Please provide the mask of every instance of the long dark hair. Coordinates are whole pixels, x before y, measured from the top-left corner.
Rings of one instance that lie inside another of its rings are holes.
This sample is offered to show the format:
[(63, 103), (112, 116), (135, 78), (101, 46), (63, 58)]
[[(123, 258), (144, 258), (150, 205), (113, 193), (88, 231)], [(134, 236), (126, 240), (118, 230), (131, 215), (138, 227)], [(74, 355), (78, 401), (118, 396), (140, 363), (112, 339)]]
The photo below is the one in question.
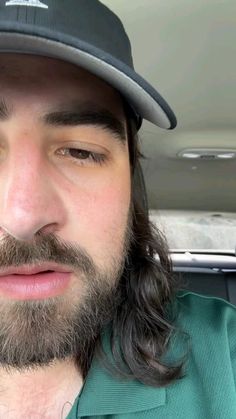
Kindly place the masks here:
[[(171, 261), (166, 240), (162, 233), (156, 228), (149, 218), (144, 197), (134, 189), (138, 186), (133, 184), (132, 199), (132, 240), (124, 270), (119, 283), (119, 291), (121, 295), (121, 302), (117, 308), (111, 324), (110, 344), (114, 362), (108, 360), (103, 349), (100, 335), (97, 342), (96, 352), (104, 367), (114, 374), (121, 378), (136, 379), (147, 385), (159, 387), (169, 385), (175, 380), (183, 377), (183, 369), (187, 356), (186, 352), (181, 358), (170, 363), (162, 359), (167, 353), (171, 339), (177, 330), (174, 324), (175, 314), (174, 306), (176, 293), (181, 286), (181, 282), (173, 275)], [(130, 161), (133, 181), (135, 177), (135, 171), (140, 170), (140, 160), (143, 156), (140, 152), (136, 126), (132, 112), (129, 107), (125, 105), (129, 146)], [(146, 194), (144, 189), (141, 185), (142, 193)]]

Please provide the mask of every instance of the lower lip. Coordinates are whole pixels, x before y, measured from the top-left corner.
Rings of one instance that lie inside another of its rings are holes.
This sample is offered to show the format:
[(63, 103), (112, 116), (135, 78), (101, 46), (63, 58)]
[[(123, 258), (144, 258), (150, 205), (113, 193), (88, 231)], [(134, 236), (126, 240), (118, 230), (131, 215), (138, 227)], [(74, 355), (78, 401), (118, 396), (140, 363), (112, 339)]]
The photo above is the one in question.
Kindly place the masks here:
[(68, 287), (70, 279), (71, 273), (69, 272), (47, 272), (30, 275), (19, 275), (15, 274), (4, 276), (0, 276), (0, 294), (4, 295), (11, 298), (20, 300), (27, 299), (40, 299), (52, 297), (62, 294), (64, 290)]

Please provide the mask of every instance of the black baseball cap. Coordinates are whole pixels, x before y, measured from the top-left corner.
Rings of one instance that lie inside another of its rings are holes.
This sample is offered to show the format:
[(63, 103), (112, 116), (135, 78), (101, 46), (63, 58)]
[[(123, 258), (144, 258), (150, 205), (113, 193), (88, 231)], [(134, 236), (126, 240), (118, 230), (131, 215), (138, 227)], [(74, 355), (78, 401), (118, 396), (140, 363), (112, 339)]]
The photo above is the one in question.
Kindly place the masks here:
[(157, 91), (134, 70), (130, 41), (119, 18), (107, 7), (97, 0), (0, 0), (0, 52), (9, 52), (39, 55), (63, 60), (80, 66), (104, 80), (120, 92), (132, 108), (136, 115), (140, 128), (143, 117), (161, 128), (172, 129), (176, 126), (176, 118), (170, 107)]

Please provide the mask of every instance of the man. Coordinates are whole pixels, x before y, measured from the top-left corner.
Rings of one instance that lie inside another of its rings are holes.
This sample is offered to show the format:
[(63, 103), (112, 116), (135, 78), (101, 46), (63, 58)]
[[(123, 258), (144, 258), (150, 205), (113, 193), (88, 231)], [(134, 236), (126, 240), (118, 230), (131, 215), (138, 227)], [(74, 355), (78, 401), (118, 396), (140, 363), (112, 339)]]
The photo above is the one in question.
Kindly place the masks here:
[[(158, 93), (133, 70), (129, 41), (119, 20), (112, 12), (96, 0), (41, 0), (0, 0), (0, 237), (0, 419), (43, 418), (47, 419), (88, 417), (139, 418), (236, 418), (235, 371), (236, 340), (234, 331), (236, 324), (235, 308), (222, 300), (206, 298), (190, 293), (177, 292), (177, 286), (172, 277), (165, 241), (149, 222), (139, 161), (140, 154), (137, 136), (143, 117), (163, 128), (175, 128), (176, 122), (174, 114)], [(225, 385), (228, 394), (220, 397)]]

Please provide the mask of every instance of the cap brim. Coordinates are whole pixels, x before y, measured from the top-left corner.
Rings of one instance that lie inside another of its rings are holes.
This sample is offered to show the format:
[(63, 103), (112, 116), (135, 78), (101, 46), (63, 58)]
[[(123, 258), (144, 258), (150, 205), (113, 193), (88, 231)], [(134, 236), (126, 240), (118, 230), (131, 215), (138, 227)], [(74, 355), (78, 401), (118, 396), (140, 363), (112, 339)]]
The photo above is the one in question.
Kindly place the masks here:
[(120, 92), (132, 106), (139, 116), (164, 129), (174, 129), (177, 123), (175, 115), (167, 103), (157, 91), (131, 68), (112, 56), (93, 46), (80, 40), (76, 39), (76, 47), (72, 46), (67, 43), (61, 42), (51, 39), (47, 36), (36, 36), (28, 33), (5, 31), (0, 33), (0, 52), (22, 53), (45, 56), (59, 59), (70, 62), (82, 67), (106, 81)]

